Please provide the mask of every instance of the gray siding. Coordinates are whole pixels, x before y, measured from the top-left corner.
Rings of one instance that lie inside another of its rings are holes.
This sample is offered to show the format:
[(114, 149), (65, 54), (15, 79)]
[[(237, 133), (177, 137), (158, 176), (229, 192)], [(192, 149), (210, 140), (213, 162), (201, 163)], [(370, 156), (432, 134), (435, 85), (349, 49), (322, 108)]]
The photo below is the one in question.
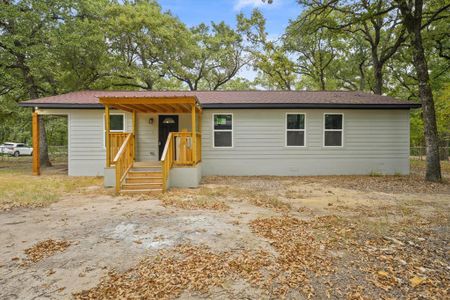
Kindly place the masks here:
[[(136, 160), (139, 161), (154, 161), (159, 159), (158, 136), (159, 132), (158, 131), (158, 118), (159, 120), (158, 114), (149, 114), (137, 113), (136, 128), (137, 141)], [(191, 114), (178, 114), (179, 118), (179, 129), (181, 130), (185, 129), (189, 131), (191, 130)], [(149, 119), (153, 117), (153, 124), (149, 124)]]
[[(137, 139), (136, 144), (136, 160), (141, 161), (151, 161), (158, 160), (158, 124), (157, 126), (158, 119), (157, 115), (153, 114), (142, 114), (138, 113), (136, 119), (136, 135)], [(154, 121), (153, 124), (149, 124), (149, 120), (151, 117)]]
[[(409, 174), (409, 110), (303, 110), (235, 109), (233, 110), (204, 110), (202, 127), (203, 175), (329, 175), (352, 174), (368, 174), (372, 172), (391, 174), (398, 173)], [(233, 149), (213, 148), (212, 133), (212, 113), (233, 113)], [(306, 148), (295, 148), (285, 147), (285, 117), (287, 112), (306, 113)], [(326, 112), (344, 114), (344, 146), (340, 148), (323, 148), (323, 119)]]
[[(372, 172), (391, 174), (398, 173), (409, 174), (409, 110), (271, 110), (237, 109), (235, 110), (203, 110), (202, 127), (202, 175), (337, 175), (346, 174), (368, 174)], [(68, 115), (69, 129), (69, 176), (100, 176), (104, 175), (105, 159), (105, 151), (103, 137), (103, 110), (65, 110), (47, 109), (39, 113)], [(158, 160), (158, 116), (154, 114), (141, 114), (137, 113), (137, 161)], [(233, 113), (233, 149), (218, 149), (212, 147), (212, 113), (227, 113)], [(323, 116), (325, 112), (344, 113), (344, 147), (331, 149), (323, 147)], [(306, 113), (306, 148), (285, 148), (285, 118), (287, 112)], [(190, 114), (180, 114), (180, 129), (191, 130)], [(127, 131), (131, 131), (132, 114), (125, 113)], [(154, 124), (149, 124), (149, 117), (154, 117)]]
[[(104, 144), (104, 110), (96, 109), (76, 109), (64, 110), (48, 109), (46, 110), (40, 110), (39, 113), (43, 114), (64, 115), (68, 115), (68, 138), (69, 142), (68, 149), (68, 174), (71, 176), (103, 176), (105, 167), (106, 155)], [(132, 124), (132, 119), (131, 114), (126, 112), (113, 110), (111, 113), (125, 113), (125, 118), (126, 130), (131, 132)]]

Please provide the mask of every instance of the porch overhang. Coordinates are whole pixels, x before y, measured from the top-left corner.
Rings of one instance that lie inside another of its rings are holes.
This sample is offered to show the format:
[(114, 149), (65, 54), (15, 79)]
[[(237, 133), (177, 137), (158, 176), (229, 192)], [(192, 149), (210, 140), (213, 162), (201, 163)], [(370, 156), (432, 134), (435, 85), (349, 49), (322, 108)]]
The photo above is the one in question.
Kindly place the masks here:
[(99, 97), (99, 102), (105, 106), (110, 106), (108, 107), (130, 112), (153, 113), (191, 113), (194, 106), (198, 110), (202, 110), (198, 100), (195, 96), (183, 96), (181, 97)]

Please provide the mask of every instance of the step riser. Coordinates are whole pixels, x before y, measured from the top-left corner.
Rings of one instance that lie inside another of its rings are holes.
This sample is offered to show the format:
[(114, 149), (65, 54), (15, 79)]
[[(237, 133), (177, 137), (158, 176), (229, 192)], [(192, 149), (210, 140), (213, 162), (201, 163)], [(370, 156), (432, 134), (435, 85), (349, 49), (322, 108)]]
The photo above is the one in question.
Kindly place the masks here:
[(125, 181), (125, 183), (162, 183), (162, 178), (154, 177), (147, 177), (143, 178), (139, 177), (127, 177)]
[(120, 193), (123, 194), (157, 194), (162, 193), (162, 189), (156, 189), (154, 190), (143, 191), (141, 190), (121, 190)]
[(130, 185), (124, 184), (122, 187), (123, 190), (137, 190), (154, 189), (162, 189), (162, 183), (158, 183), (160, 184), (136, 184)]
[(162, 168), (134, 168), (134, 167), (129, 170), (132, 172), (162, 172)]
[(152, 177), (162, 177), (162, 173), (160, 172), (135, 172), (131, 171), (126, 175), (129, 177), (147, 177), (151, 178)]

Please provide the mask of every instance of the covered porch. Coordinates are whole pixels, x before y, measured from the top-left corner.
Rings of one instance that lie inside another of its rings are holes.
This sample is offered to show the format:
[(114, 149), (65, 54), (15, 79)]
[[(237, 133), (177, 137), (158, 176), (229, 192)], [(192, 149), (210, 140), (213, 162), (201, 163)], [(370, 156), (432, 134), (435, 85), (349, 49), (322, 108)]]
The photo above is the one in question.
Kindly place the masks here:
[[(187, 168), (181, 172), (171, 172), (175, 174), (182, 174), (190, 168), (197, 168), (201, 160), (201, 121), (202, 111), (195, 97), (100, 97), (99, 102), (105, 106), (104, 120), (105, 128), (105, 141), (106, 161), (105, 180), (109, 180), (113, 177), (116, 192), (141, 192), (157, 190), (165, 191), (169, 186), (171, 168)], [(119, 111), (126, 112), (131, 118), (131, 126), (117, 133), (112, 126), (111, 117)], [(145, 145), (150, 139), (155, 146), (151, 158), (144, 152), (149, 151)], [(143, 129), (148, 126), (157, 127), (152, 134)]]

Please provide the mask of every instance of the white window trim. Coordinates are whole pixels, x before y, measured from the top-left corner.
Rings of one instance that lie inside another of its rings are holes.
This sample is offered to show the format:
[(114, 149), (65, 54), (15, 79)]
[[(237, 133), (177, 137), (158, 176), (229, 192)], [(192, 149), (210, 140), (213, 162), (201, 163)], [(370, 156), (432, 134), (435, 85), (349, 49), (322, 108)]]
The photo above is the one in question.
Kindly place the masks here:
[[(287, 112), (285, 115), (285, 121), (284, 125), (285, 129), (285, 147), (288, 148), (306, 148), (307, 146), (307, 135), (306, 137), (307, 131), (307, 117), (306, 113), (302, 112)], [(287, 142), (288, 141), (287, 137), (288, 131), (303, 131), (304, 133), (304, 141), (303, 146), (292, 145), (288, 145)], [(288, 115), (304, 115), (304, 129), (288, 129), (287, 126), (287, 121)]]
[[(343, 113), (328, 112), (323, 114), (323, 147), (326, 148), (343, 148), (344, 146), (344, 113)], [(325, 116), (328, 115), (341, 115), (342, 117), (342, 129), (326, 129), (325, 126)], [(326, 146), (325, 143), (325, 133), (326, 131), (330, 131), (330, 132), (334, 131), (338, 132), (342, 132), (341, 137), (341, 145), (339, 146)]]
[[(227, 113), (223, 112), (225, 113), (213, 113), (212, 116), (212, 147), (216, 149), (230, 149), (234, 148), (234, 117), (233, 113)], [(218, 129), (217, 131), (214, 127), (214, 120), (216, 115), (231, 115), (232, 117), (232, 126), (231, 130), (227, 129)], [(215, 133), (216, 131), (219, 132), (231, 132), (231, 146), (215, 146)]]
[[(123, 130), (111, 130), (109, 131), (113, 133), (116, 132), (126, 132), (126, 115), (125, 113), (113, 112), (115, 113), (110, 113), (110, 117), (112, 115), (122, 115), (123, 117)], [(106, 149), (106, 138), (105, 140), (106, 134), (105, 117), (105, 113), (103, 113), (103, 148)]]

